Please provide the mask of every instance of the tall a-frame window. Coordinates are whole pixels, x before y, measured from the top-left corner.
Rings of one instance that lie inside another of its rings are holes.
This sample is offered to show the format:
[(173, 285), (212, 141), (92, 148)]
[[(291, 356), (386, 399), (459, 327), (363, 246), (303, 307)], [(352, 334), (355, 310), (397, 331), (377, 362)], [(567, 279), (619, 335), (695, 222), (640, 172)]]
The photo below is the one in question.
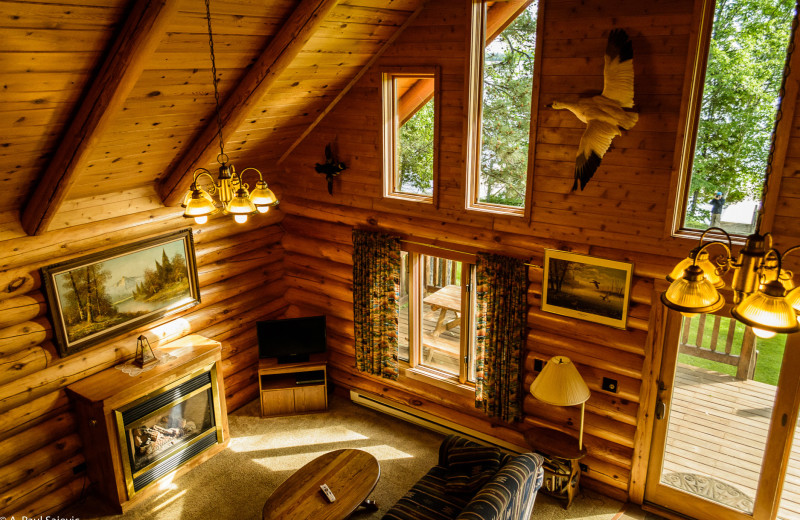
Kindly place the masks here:
[(756, 231), (757, 216), (762, 204), (765, 176), (783, 71), (795, 5), (795, 0), (703, 0), (697, 51), (685, 132), (680, 188), (676, 214), (677, 228), (701, 230), (711, 226), (721, 227), (731, 234), (746, 235)]
[(525, 0), (511, 0), (507, 2), (474, 1), (473, 8), (472, 47), (469, 106), (470, 118), (468, 133), (468, 174), (467, 207), (514, 214), (523, 214), (529, 190), (529, 172), (533, 169), (529, 162), (532, 127), (531, 109), (534, 92), (534, 72), (539, 1)]

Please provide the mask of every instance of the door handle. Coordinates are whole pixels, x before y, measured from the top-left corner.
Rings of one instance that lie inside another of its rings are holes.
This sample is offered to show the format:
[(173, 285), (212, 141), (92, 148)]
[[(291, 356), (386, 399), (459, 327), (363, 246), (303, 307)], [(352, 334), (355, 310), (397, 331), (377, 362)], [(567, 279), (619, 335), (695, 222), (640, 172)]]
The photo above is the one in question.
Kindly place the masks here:
[(658, 388), (657, 395), (657, 399), (655, 409), (655, 416), (657, 420), (662, 420), (666, 415), (666, 403), (662, 399), (662, 393), (668, 388), (662, 380), (657, 381)]
[(666, 403), (659, 398), (656, 403), (655, 416), (657, 420), (661, 420), (665, 417), (666, 413)]

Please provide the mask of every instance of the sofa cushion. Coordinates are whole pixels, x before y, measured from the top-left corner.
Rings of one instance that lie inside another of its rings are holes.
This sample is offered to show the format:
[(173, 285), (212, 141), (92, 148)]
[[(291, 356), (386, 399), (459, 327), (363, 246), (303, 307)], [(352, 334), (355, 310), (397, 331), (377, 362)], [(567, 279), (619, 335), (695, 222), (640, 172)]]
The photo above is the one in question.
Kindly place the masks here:
[(500, 469), (502, 454), (497, 448), (481, 446), (462, 446), (451, 448), (447, 455), (447, 480), (445, 488), (448, 493), (461, 492), (475, 493)]
[(461, 512), (475, 493), (446, 492), (447, 474), (447, 468), (443, 466), (435, 466), (416, 483), (386, 514), (382, 519), (401, 520), (452, 520)]
[(515, 519), (526, 520), (530, 518), (537, 493), (543, 482), (543, 458), (540, 454), (526, 453), (514, 457), (474, 496), (458, 516), (456, 520), (486, 520)]

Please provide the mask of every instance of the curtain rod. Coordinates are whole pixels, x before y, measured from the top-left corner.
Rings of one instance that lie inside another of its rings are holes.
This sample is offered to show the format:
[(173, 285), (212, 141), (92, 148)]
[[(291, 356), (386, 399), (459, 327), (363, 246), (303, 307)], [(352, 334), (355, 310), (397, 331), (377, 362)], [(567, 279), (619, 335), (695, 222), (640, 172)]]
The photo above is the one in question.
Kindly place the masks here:
[[(419, 245), (433, 248), (455, 253), (470, 255), (476, 254), (468, 252), (445, 247), (427, 243), (423, 243), (409, 240), (401, 239), (401, 243), (402, 242), (409, 244)], [(526, 262), (522, 264), (534, 268), (543, 269), (543, 266)]]

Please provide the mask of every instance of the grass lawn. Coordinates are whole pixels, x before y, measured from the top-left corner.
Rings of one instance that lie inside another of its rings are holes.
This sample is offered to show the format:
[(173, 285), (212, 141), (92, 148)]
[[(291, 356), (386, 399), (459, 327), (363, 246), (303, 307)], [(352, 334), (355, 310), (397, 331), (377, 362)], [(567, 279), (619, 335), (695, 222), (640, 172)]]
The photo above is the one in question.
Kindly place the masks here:
[[(786, 334), (779, 334), (769, 339), (756, 338), (757, 357), (754, 380), (773, 385), (777, 385), (786, 339)], [(700, 367), (731, 375), (737, 374), (735, 366), (707, 360), (684, 354), (679, 354), (678, 361), (692, 366)], [(741, 349), (741, 344), (745, 326), (731, 318), (722, 318), (719, 334), (719, 341), (723, 342), (727, 335), (729, 326), (735, 326), (734, 339), (732, 353), (738, 355)], [(710, 348), (713, 321), (709, 315), (706, 320), (701, 347)], [(689, 343), (694, 343), (699, 319), (693, 318), (690, 326)]]

